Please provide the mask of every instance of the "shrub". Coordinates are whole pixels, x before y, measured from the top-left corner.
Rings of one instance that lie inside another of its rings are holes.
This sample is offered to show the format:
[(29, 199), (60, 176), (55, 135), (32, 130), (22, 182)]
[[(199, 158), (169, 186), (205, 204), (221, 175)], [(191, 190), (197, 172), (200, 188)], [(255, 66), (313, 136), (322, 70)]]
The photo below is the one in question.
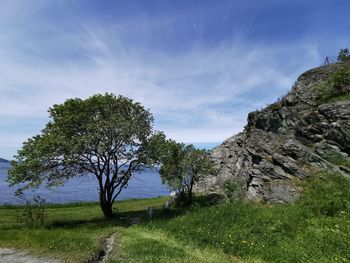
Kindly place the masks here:
[(321, 103), (325, 103), (333, 101), (344, 100), (345, 100), (349, 97), (350, 91), (348, 87), (349, 87), (350, 83), (350, 68), (348, 65), (347, 67), (341, 68), (332, 73), (325, 83), (324, 83), (317, 87), (319, 93), (318, 102)]
[(349, 85), (350, 85), (350, 68), (348, 67), (344, 68), (339, 69), (331, 75), (327, 82), (327, 83), (331, 88), (333, 95), (340, 95), (344, 94), (344, 92), (343, 87)]
[(46, 216), (45, 213), (45, 208), (46, 204), (45, 199), (44, 199), (39, 196), (35, 196), (30, 200), (25, 199), (22, 195), (21, 200), (22, 198), (25, 202), (23, 209), (18, 216), (18, 222), (23, 223), (30, 228), (36, 228), (40, 227), (44, 225)]
[(344, 48), (346, 49), (341, 49), (338, 55), (338, 61), (344, 62), (345, 61), (350, 61), (350, 53), (348, 48)]
[(226, 181), (223, 185), (223, 190), (225, 197), (226, 201), (230, 202), (235, 201), (241, 200), (243, 198), (243, 194), (241, 185), (239, 183), (231, 181)]

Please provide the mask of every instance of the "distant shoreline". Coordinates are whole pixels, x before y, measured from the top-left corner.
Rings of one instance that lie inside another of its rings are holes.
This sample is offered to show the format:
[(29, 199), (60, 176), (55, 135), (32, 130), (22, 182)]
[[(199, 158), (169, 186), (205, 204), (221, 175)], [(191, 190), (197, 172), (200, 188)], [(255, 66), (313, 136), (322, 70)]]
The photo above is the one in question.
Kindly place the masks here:
[[(45, 207), (48, 208), (63, 208), (80, 207), (84, 207), (99, 206), (99, 202), (97, 201), (85, 201), (87, 202), (82, 201), (82, 202), (62, 203), (45, 203)], [(161, 199), (166, 198), (170, 198), (169, 195), (163, 195), (161, 196), (152, 197), (138, 198), (130, 198), (118, 200), (118, 198), (115, 202), (115, 204), (126, 203), (136, 201), (147, 201)], [(0, 210), (3, 209), (15, 209), (20, 208), (26, 206), (26, 204), (0, 204)]]

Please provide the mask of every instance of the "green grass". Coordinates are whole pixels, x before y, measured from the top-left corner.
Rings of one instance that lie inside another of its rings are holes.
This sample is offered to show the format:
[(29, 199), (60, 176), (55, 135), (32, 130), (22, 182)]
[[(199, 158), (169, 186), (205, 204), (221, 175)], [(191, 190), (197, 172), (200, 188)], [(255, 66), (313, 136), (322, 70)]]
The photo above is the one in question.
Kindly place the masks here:
[(325, 158), (325, 159), (334, 164), (339, 166), (343, 166), (349, 168), (350, 168), (350, 158), (342, 155), (338, 152), (329, 152)]
[[(0, 208), (0, 247), (8, 247), (31, 251), (32, 253), (40, 255), (49, 255), (60, 259), (66, 262), (82, 262), (96, 255), (101, 250), (101, 240), (105, 237), (121, 228), (125, 227), (125, 222), (120, 220), (104, 220), (98, 204), (94, 203), (83, 204), (49, 205), (46, 211), (46, 223), (42, 228), (34, 229), (30, 229), (18, 221), (18, 216), (22, 211), (22, 207), (5, 206)], [(160, 206), (165, 202), (166, 198), (152, 198), (154, 199), (132, 200), (117, 202), (117, 207), (122, 217), (129, 217), (138, 216), (146, 210), (148, 206)]]
[(20, 208), (0, 208), (0, 246), (14, 247), (29, 250), (35, 253), (55, 256), (67, 262), (82, 262), (98, 252), (101, 245), (101, 239), (111, 233), (116, 233), (116, 244), (109, 263), (129, 262), (142, 263), (179, 263), (216, 262), (220, 263), (233, 262), (249, 262), (253, 263), (278, 262), (350, 262), (350, 180), (335, 174), (322, 173), (306, 182), (303, 196), (294, 204), (278, 204), (274, 205), (239, 202), (221, 204), (210, 206), (202, 201), (190, 209), (184, 210), (175, 209), (157, 210), (155, 218), (151, 219), (144, 217), (146, 207), (160, 207), (167, 198), (132, 200), (118, 203), (118, 209), (124, 217), (142, 217), (146, 220), (140, 225), (127, 226), (120, 220), (104, 220), (97, 204), (82, 204), (63, 206), (51, 206), (47, 209), (48, 219), (45, 227), (40, 229), (29, 229), (16, 222), (16, 214)]
[[(230, 258), (232, 262), (273, 262), (350, 262), (350, 183), (348, 179), (335, 175), (323, 174), (324, 179), (315, 179), (308, 183), (304, 196), (293, 205), (267, 205), (243, 203), (222, 204), (214, 207), (196, 208), (188, 211), (184, 214), (171, 219), (159, 219), (123, 231), (121, 237), (121, 249), (124, 253), (124, 262), (180, 262), (185, 259), (189, 262), (201, 262), (195, 259), (195, 255), (191, 255), (187, 251), (208, 251), (212, 257), (206, 256), (208, 260), (203, 262), (227, 262)], [(233, 258), (222, 257), (223, 253)], [(159, 255), (163, 261), (156, 260)], [(173, 246), (175, 239), (177, 246)], [(189, 245), (187, 249), (180, 249)]]
[(340, 95), (334, 95), (328, 94), (326, 93), (321, 96), (318, 101), (319, 104), (325, 103), (329, 103), (343, 101), (349, 101), (350, 99), (350, 92), (348, 92), (348, 93)]
[(342, 101), (350, 101), (350, 92), (349, 88), (350, 82), (350, 68), (348, 64), (346, 67), (338, 69), (330, 75), (326, 82), (316, 87), (316, 91), (320, 94), (317, 100), (318, 104), (335, 102)]
[(328, 102), (332, 102), (343, 101), (349, 101), (350, 99), (350, 91), (349, 93), (337, 96), (330, 98)]
[(120, 252), (115, 258), (108, 261), (110, 263), (119, 263), (123, 262), (134, 263), (152, 263), (180, 263), (184, 262), (193, 263), (201, 262), (205, 263), (214, 262), (226, 263), (233, 262), (242, 262), (236, 257), (225, 254), (222, 250), (214, 248), (197, 246), (186, 242), (183, 242), (166, 232), (152, 229), (152, 230), (146, 228), (142, 226), (135, 226), (128, 229), (122, 229), (119, 233), (119, 240), (121, 244), (119, 247)]

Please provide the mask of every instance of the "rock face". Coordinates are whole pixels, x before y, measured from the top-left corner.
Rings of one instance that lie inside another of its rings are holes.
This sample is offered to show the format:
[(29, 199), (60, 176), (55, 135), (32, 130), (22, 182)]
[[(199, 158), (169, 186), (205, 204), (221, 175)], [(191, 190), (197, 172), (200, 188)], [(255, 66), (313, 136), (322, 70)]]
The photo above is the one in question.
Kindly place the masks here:
[[(251, 200), (273, 202), (293, 202), (302, 191), (300, 181), (307, 177), (313, 170), (326, 169), (336, 171), (350, 176), (350, 169), (329, 160), (331, 156), (339, 156), (347, 162), (350, 162), (350, 101), (346, 98), (342, 101), (330, 103), (319, 103), (320, 93), (319, 87), (324, 84), (332, 73), (340, 68), (349, 66), (350, 64), (338, 63), (332, 65), (316, 68), (306, 72), (300, 76), (291, 91), (279, 101), (260, 111), (251, 112), (248, 117), (248, 123), (243, 132), (228, 139), (213, 150), (212, 157), (220, 172), (217, 177), (210, 178), (201, 186), (217, 192), (225, 182), (230, 181), (239, 184), (245, 197)], [(345, 86), (346, 92), (350, 92), (350, 86)]]

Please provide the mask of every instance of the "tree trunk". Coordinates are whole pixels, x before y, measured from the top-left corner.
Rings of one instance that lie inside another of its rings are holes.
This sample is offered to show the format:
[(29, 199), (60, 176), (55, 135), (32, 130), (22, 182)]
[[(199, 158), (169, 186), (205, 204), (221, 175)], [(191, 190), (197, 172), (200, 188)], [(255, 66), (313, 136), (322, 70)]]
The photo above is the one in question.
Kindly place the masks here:
[(192, 179), (190, 185), (188, 192), (188, 201), (187, 199), (188, 203), (186, 204), (191, 205), (192, 205), (193, 201), (193, 188), (194, 182)]
[(100, 202), (100, 206), (103, 213), (106, 218), (112, 218), (114, 217), (113, 208), (113, 204), (106, 202)]
[(188, 205), (192, 205), (193, 199), (193, 195), (191, 190), (188, 194), (188, 199), (187, 203)]
[(112, 200), (106, 200), (106, 195), (105, 191), (101, 190), (100, 191), (100, 206), (103, 213), (106, 218), (112, 218), (114, 217), (113, 208), (113, 204)]

